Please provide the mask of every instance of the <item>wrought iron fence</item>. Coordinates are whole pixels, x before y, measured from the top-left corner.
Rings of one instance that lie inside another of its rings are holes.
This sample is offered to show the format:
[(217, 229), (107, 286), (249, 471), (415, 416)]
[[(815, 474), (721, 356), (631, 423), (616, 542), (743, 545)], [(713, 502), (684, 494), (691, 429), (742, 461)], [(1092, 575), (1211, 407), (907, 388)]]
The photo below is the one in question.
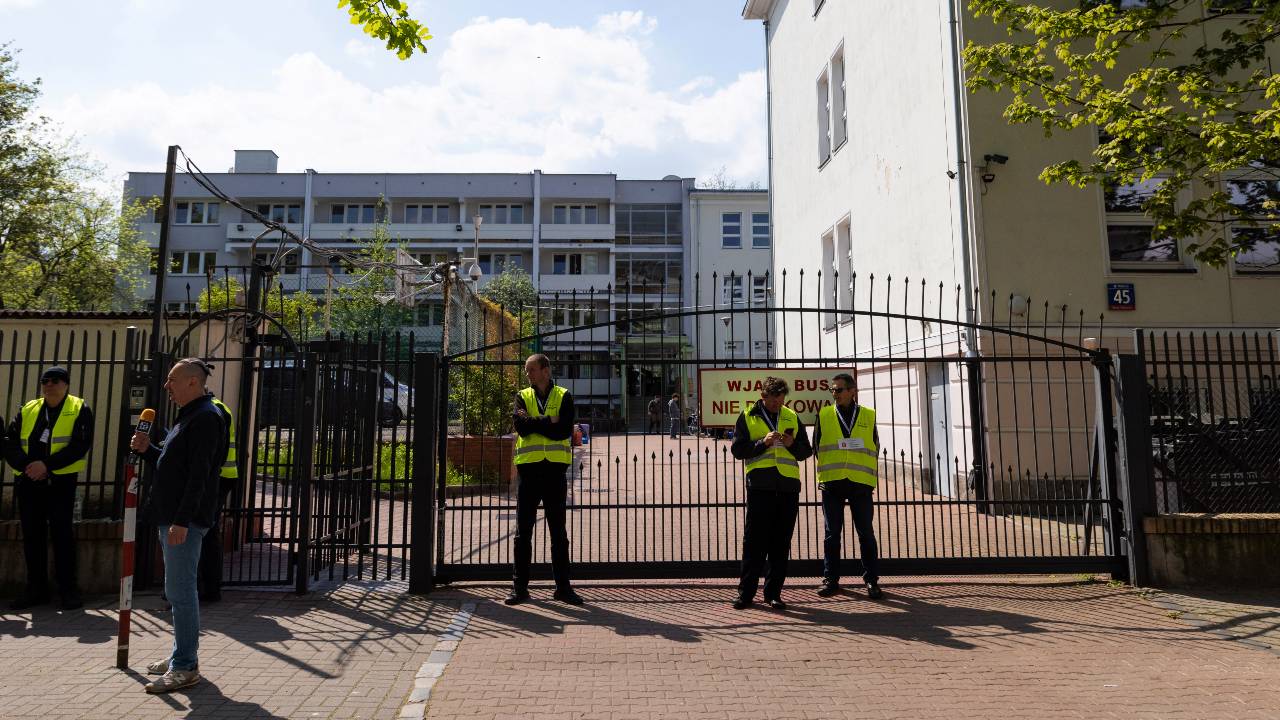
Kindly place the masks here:
[(1157, 512), (1280, 512), (1280, 363), (1275, 331), (1214, 330), (1136, 331), (1134, 340), (1147, 369), (1153, 482)]

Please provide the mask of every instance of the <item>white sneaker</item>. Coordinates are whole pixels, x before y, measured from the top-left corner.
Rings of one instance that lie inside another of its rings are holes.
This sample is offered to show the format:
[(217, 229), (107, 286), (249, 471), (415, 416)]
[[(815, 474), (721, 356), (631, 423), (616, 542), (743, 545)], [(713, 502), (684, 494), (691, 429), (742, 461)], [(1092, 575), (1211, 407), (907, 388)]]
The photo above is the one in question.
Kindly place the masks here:
[(170, 670), (157, 679), (145, 685), (146, 692), (154, 694), (169, 692), (193, 686), (199, 682), (200, 676), (198, 672), (194, 670), (187, 671), (175, 670)]

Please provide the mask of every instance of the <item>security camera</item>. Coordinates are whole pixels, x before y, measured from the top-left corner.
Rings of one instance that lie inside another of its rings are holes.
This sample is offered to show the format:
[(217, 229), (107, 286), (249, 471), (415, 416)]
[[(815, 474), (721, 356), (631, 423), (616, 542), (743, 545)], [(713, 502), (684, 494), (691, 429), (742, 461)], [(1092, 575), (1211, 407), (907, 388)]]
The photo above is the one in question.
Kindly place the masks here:
[(1008, 163), (1009, 157), (1001, 154), (993, 153), (984, 155), (984, 161), (988, 163), (994, 162), (1002, 165)]

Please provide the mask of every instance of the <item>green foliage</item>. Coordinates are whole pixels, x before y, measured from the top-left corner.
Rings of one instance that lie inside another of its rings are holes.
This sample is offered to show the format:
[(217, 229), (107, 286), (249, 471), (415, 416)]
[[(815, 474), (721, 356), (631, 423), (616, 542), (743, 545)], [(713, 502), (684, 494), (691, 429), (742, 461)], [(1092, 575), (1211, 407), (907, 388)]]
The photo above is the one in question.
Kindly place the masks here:
[(31, 113), (39, 94), (39, 81), (27, 82), (18, 77), (16, 58), (9, 45), (0, 45), (0, 278), (0, 308), (59, 309), (63, 310), (120, 308), (133, 309), (150, 253), (135, 225), (152, 206), (139, 201), (121, 201), (88, 188), (101, 179), (102, 171), (79, 154), (70, 143), (57, 138), (47, 119)]
[(401, 61), (407, 59), (416, 51), (427, 52), (426, 41), (432, 39), (427, 27), (412, 18), (409, 13), (408, 4), (405, 0), (339, 0), (338, 9), (346, 7), (352, 24), (362, 26), (365, 33), (386, 43), (386, 49), (395, 52)]
[[(350, 334), (392, 332), (412, 322), (412, 310), (395, 302), (384, 302), (379, 296), (393, 287), (396, 274), (392, 267), (385, 265), (370, 269), (354, 268), (349, 271), (357, 277), (352, 281), (343, 283), (336, 289), (331, 311), (332, 331)], [(388, 225), (384, 222), (375, 226), (374, 235), (361, 250), (362, 259), (375, 263), (394, 263), (397, 254), (391, 242)]]
[(491, 279), (479, 292), (481, 296), (495, 303), (507, 312), (517, 315), (537, 304), (538, 294), (529, 275), (521, 268), (516, 267), (507, 269), (499, 275)]
[(502, 435), (511, 432), (512, 399), (517, 388), (515, 368), (501, 365), (484, 365), (480, 366), (456, 366), (450, 369), (449, 400), (454, 410), (460, 414), (464, 433), (482, 435)]
[[(316, 319), (319, 313), (319, 304), (311, 294), (303, 292), (286, 294), (277, 282), (268, 293), (266, 311), (283, 324), (295, 341), (300, 342), (309, 339), (316, 329)], [(244, 307), (247, 301), (244, 295), (245, 291), (240, 281), (236, 277), (214, 277), (209, 286), (198, 297), (198, 307), (205, 313), (235, 307)]]
[[(1092, 0), (1064, 10), (1012, 0), (969, 0), (970, 11), (1007, 29), (1010, 40), (986, 45), (970, 43), (963, 53), (970, 89), (1008, 93), (1010, 98), (1003, 115), (1012, 124), (1039, 124), (1046, 134), (1096, 127), (1104, 138), (1089, 160), (1066, 158), (1044, 169), (1040, 176), (1046, 183), (1064, 182), (1079, 187), (1160, 179), (1159, 187), (1142, 208), (1154, 220), (1153, 238), (1197, 238), (1187, 249), (1199, 260), (1216, 268), (1253, 243), (1249, 235), (1231, 237), (1228, 222), (1280, 230), (1277, 181), (1280, 176), (1280, 75), (1272, 73), (1266, 57), (1280, 35), (1280, 3), (1258, 0), (1219, 1), (1216, 7), (1249, 13), (1201, 12), (1201, 0), (1154, 0), (1144, 3)], [(1270, 182), (1270, 191), (1234, 205), (1222, 182), (1223, 174), (1245, 170)]]

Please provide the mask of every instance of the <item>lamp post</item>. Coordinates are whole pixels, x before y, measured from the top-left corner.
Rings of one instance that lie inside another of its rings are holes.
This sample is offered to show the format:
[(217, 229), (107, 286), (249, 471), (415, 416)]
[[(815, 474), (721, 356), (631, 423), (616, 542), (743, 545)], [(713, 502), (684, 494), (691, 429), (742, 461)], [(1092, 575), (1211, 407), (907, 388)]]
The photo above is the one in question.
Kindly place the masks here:
[(483, 272), (479, 265), (479, 241), (480, 227), (484, 219), (478, 214), (473, 217), (474, 238), (473, 255), (471, 258), (471, 263), (467, 270), (467, 274), (473, 283), (478, 283), (483, 276)]

